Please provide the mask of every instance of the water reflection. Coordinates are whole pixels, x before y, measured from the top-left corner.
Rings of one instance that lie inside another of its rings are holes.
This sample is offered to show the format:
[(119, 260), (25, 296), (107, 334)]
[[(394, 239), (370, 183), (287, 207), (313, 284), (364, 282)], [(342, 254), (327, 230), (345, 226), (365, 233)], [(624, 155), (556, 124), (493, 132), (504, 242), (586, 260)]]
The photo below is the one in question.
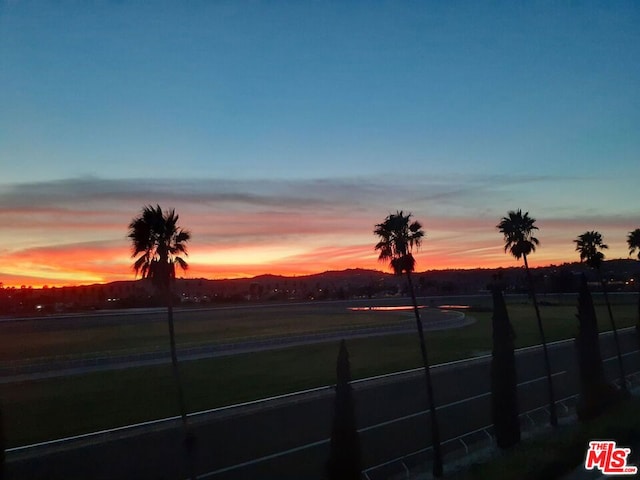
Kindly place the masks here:
[[(403, 306), (375, 306), (353, 307), (348, 307), (348, 310), (353, 311), (402, 311), (413, 310), (413, 306), (409, 305)], [(468, 309), (471, 307), (468, 305), (440, 305), (435, 308), (446, 310), (455, 310)], [(418, 306), (419, 309), (430, 308), (426, 306)]]
[[(365, 307), (349, 307), (348, 309), (352, 311), (396, 311), (413, 310), (413, 306), (367, 306)], [(426, 308), (428, 307), (422, 306), (417, 307), (420, 308)]]

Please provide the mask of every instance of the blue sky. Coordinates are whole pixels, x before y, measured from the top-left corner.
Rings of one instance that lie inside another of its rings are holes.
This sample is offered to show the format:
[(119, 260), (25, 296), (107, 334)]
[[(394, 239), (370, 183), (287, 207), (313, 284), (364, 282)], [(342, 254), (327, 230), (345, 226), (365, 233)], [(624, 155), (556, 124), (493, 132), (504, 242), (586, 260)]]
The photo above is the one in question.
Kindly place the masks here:
[[(640, 208), (634, 198), (640, 171), (640, 5), (636, 2), (163, 2), (36, 2), (12, 0), (0, 3), (0, 222), (0, 251), (2, 276), (43, 278), (47, 266), (51, 284), (69, 277), (84, 281), (130, 276), (126, 235), (121, 230), (146, 202), (175, 207), (194, 232), (192, 265), (195, 273), (216, 276), (215, 262), (229, 264), (222, 276), (280, 269), (300, 256), (308, 261), (307, 272), (341, 266), (371, 265), (372, 226), (397, 209), (413, 212), (428, 230), (423, 267), (495, 265), (506, 262), (494, 227), (508, 209), (526, 209), (540, 221), (540, 263), (575, 260), (571, 240), (586, 230), (600, 230), (611, 247), (608, 256), (626, 258), (625, 234), (640, 224)], [(103, 267), (109, 276), (69, 273), (69, 266), (43, 265), (54, 251), (86, 248), (87, 243), (122, 254)], [(249, 228), (265, 232), (256, 240), (274, 256), (247, 255), (223, 248), (234, 243), (250, 251)], [(301, 216), (310, 224), (307, 233), (283, 229), (282, 219)], [(109, 228), (79, 221), (91, 212), (109, 215)], [(327, 251), (361, 252), (327, 265)], [(50, 253), (18, 264), (11, 258), (28, 258), (35, 248)], [(68, 219), (73, 228), (57, 230), (56, 220)]]

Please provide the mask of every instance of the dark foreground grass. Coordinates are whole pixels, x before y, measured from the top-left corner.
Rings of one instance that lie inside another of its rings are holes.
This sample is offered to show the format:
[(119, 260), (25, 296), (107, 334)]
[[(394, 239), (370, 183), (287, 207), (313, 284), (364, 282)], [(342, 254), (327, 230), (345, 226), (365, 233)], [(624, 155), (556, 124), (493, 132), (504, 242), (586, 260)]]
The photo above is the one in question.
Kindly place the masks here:
[[(10, 447), (177, 415), (175, 387), (170, 366), (160, 365), (33, 381), (0, 384), (0, 399), (3, 403), (7, 443)], [(335, 383), (335, 361), (339, 345), (335, 342), (205, 360), (180, 362), (189, 411), (197, 411)], [(415, 334), (348, 340), (353, 378), (360, 378), (403, 370), (420, 366), (419, 345)], [(431, 365), (491, 353), (491, 312), (470, 312), (478, 321), (464, 328), (426, 333)], [(541, 309), (549, 341), (572, 337), (576, 332), (575, 306), (548, 306)], [(517, 347), (540, 343), (531, 305), (518, 304), (508, 306), (517, 336)], [(620, 327), (634, 325), (635, 308), (629, 305), (615, 306), (614, 313)], [(599, 308), (599, 318), (605, 318), (604, 309)]]
[(496, 479), (515, 480), (541, 480), (556, 479), (569, 473), (584, 463), (589, 441), (596, 440), (614, 440), (622, 447), (631, 447), (632, 451), (640, 447), (640, 397), (631, 397), (615, 405), (607, 412), (594, 420), (576, 425), (561, 427), (556, 431), (546, 433), (528, 441), (524, 441), (512, 449), (504, 453), (501, 458), (482, 464), (476, 464), (463, 473), (452, 477), (458, 480), (492, 480)]
[[(4, 406), (6, 435), (9, 447), (176, 415), (177, 398), (170, 365), (161, 365), (7, 384), (0, 385), (0, 396)], [(335, 382), (335, 360), (339, 344), (335, 342), (243, 355), (184, 362), (180, 364), (187, 404), (189, 411), (197, 411), (319, 386), (329, 385)], [(363, 377), (371, 374), (395, 371), (418, 365), (419, 357), (413, 334), (378, 338), (349, 340), (354, 376)]]

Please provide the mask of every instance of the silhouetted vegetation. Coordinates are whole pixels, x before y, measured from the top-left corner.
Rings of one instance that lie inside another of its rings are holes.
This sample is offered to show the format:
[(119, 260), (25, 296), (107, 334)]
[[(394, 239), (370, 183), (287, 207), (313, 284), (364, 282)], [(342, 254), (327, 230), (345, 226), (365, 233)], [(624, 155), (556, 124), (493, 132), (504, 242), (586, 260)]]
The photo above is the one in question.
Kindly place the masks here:
[(577, 413), (580, 419), (584, 420), (592, 418), (600, 414), (612, 400), (615, 390), (605, 379), (600, 348), (597, 320), (592, 298), (584, 274), (581, 279), (581, 283), (577, 306), (578, 310), (577, 316), (579, 323), (578, 333), (576, 337), (576, 345), (580, 375), (581, 394), (577, 407)]
[[(293, 301), (321, 301), (325, 300), (379, 298), (403, 295), (410, 296), (405, 282), (399, 282), (396, 275), (368, 269), (348, 269), (294, 277), (266, 275), (250, 278), (226, 279), (176, 278), (171, 289), (175, 306), (205, 306)], [(16, 316), (29, 316), (108, 309), (162, 307), (166, 306), (166, 301), (146, 278), (92, 285), (37, 288), (0, 287), (0, 313)], [(463, 269), (417, 271), (413, 273), (416, 296), (464, 295), (488, 292), (486, 279), (500, 269)], [(537, 294), (578, 293), (578, 273), (585, 270), (578, 261), (564, 264), (530, 268)], [(601, 269), (606, 272), (608, 292), (638, 292), (638, 283), (634, 280), (640, 261), (629, 259), (605, 260)], [(527, 294), (529, 290), (526, 272), (520, 267), (502, 268), (506, 294)], [(260, 295), (256, 295), (252, 285), (259, 285)]]
[(602, 236), (598, 231), (588, 231), (578, 236), (574, 242), (576, 245), (576, 250), (580, 255), (580, 260), (596, 271), (602, 288), (613, 332), (617, 356), (620, 375), (620, 380), (623, 390), (627, 389), (624, 367), (619, 343), (618, 334), (608, 295), (608, 291), (605, 279), (602, 273), (601, 266), (604, 259), (604, 255), (601, 250), (608, 249), (608, 245), (604, 244)]
[(492, 418), (495, 430), (496, 440), (499, 447), (506, 448), (513, 446), (520, 441), (520, 430), (517, 385), (517, 378), (515, 362), (514, 345), (515, 334), (510, 321), (500, 286), (496, 284), (492, 287), (493, 307), (492, 325), (493, 329), (493, 345), (491, 367)]
[[(439, 431), (428, 357), (416, 294), (452, 294), (463, 290), (478, 291), (476, 282), (461, 287), (461, 272), (450, 271), (437, 278), (431, 271), (416, 275), (413, 250), (420, 248), (425, 235), (421, 224), (399, 210), (375, 226), (374, 234), (380, 238), (374, 249), (379, 252), (379, 260), (388, 262), (395, 275), (405, 277), (406, 282), (391, 281), (379, 272), (360, 270), (327, 273), (324, 277), (308, 276), (314, 280), (273, 276), (256, 277), (242, 284), (225, 283), (216, 294), (207, 289), (207, 279), (182, 280), (180, 291), (175, 291), (177, 269), (187, 270), (188, 265), (181, 255), (187, 255), (186, 244), (192, 235), (177, 225), (179, 216), (172, 210), (164, 211), (157, 205), (144, 207), (141, 214), (130, 222), (128, 236), (133, 246), (132, 257), (136, 258), (133, 268), (149, 286), (139, 284), (128, 290), (129, 297), (116, 298), (113, 294), (117, 287), (96, 285), (83, 288), (57, 289), (4, 289), (0, 283), (0, 308), (17, 304), (23, 313), (37, 309), (44, 314), (58, 311), (57, 303), (48, 298), (81, 298), (84, 305), (104, 305), (114, 299), (113, 308), (128, 306), (166, 306), (172, 364), (180, 412), (185, 432), (185, 447), (190, 458), (195, 448), (195, 439), (190, 433), (176, 349), (173, 309), (176, 304), (283, 301), (300, 299), (313, 300), (368, 298), (407, 294), (411, 297), (419, 339), (426, 384), (434, 456), (433, 476), (441, 476), (443, 468)], [(576, 277), (571, 265), (541, 269), (533, 275), (527, 260), (541, 242), (532, 234), (538, 229), (528, 212), (509, 211), (496, 227), (504, 236), (505, 250), (518, 259), (523, 259), (526, 277), (517, 270), (509, 271), (509, 283), (490, 285), (493, 304), (493, 345), (491, 367), (492, 416), (498, 446), (508, 448), (520, 442), (517, 381), (514, 349), (515, 337), (503, 295), (505, 289), (512, 293), (528, 292), (533, 302), (544, 355), (549, 397), (550, 424), (557, 425), (551, 369), (535, 286), (544, 288), (546, 293), (573, 291)], [(580, 369), (581, 396), (577, 408), (579, 417), (584, 420), (599, 416), (621, 393), (605, 380), (600, 349), (596, 314), (586, 278), (583, 274), (580, 284), (577, 315), (579, 326), (576, 343)], [(330, 479), (359, 479), (362, 470), (360, 443), (357, 429), (349, 359), (346, 344), (342, 340), (336, 366), (337, 380), (330, 455), (325, 468)], [(608, 248), (599, 232), (589, 231), (574, 240), (582, 261), (597, 273), (610, 318), (617, 350), (622, 386), (626, 385), (617, 331), (608, 295), (609, 283), (602, 274), (603, 250)], [(627, 240), (631, 254), (640, 249), (640, 228), (629, 233)], [(0, 480), (3, 474), (5, 448), (0, 409)], [(637, 328), (640, 334), (640, 297)], [(489, 311), (486, 303), (476, 311)]]
[(509, 211), (507, 217), (503, 217), (497, 227), (504, 237), (505, 245), (505, 252), (509, 252), (517, 259), (523, 258), (529, 285), (531, 297), (534, 305), (539, 332), (543, 349), (545, 368), (547, 376), (549, 402), (550, 420), (551, 425), (557, 426), (557, 417), (554, 391), (552, 381), (552, 375), (546, 340), (543, 327), (533, 281), (528, 263), (527, 256), (535, 251), (537, 245), (539, 245), (539, 240), (533, 236), (533, 232), (539, 228), (535, 226), (535, 219), (530, 217), (527, 211), (523, 214), (519, 208), (517, 211)]
[[(166, 303), (172, 364), (178, 395), (179, 408), (185, 433), (185, 447), (189, 458), (194, 446), (194, 439), (188, 427), (187, 414), (183, 390), (178, 364), (175, 340), (175, 333), (173, 315), (173, 295), (171, 288), (176, 276), (176, 265), (183, 270), (187, 270), (188, 264), (179, 254), (187, 255), (186, 242), (190, 240), (191, 236), (189, 232), (177, 226), (179, 217), (173, 209), (164, 212), (158, 205), (144, 207), (141, 215), (133, 219), (129, 226), (128, 238), (132, 241), (133, 250), (132, 257), (138, 257), (133, 266), (136, 274), (140, 273), (143, 278), (149, 279)], [(195, 478), (193, 472), (190, 477)]]
[(335, 392), (333, 423), (331, 435), (330, 454), (327, 464), (327, 475), (330, 480), (361, 480), (361, 452), (359, 436), (357, 429), (354, 400), (351, 384), (351, 375), (349, 357), (345, 341), (341, 340), (336, 367), (337, 380)]
[(380, 239), (375, 248), (379, 253), (379, 261), (389, 261), (391, 267), (396, 275), (406, 274), (407, 286), (412, 298), (424, 369), (431, 421), (432, 443), (434, 455), (433, 466), (433, 475), (437, 477), (441, 476), (443, 471), (440, 437), (427, 352), (425, 343), (422, 323), (418, 307), (411, 275), (415, 268), (416, 263), (412, 253), (414, 247), (419, 249), (424, 235), (421, 224), (416, 221), (411, 221), (412, 214), (404, 215), (402, 211), (397, 211), (396, 214), (389, 215), (383, 223), (376, 225), (374, 232)]

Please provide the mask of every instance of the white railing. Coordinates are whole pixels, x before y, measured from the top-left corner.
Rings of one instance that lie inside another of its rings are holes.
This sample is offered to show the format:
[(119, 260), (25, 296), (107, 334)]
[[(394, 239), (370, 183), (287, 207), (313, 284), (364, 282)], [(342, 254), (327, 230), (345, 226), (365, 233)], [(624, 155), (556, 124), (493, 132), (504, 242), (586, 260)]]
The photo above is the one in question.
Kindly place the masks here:
[[(384, 478), (388, 478), (392, 470), (395, 475), (404, 475), (407, 479), (411, 477), (411, 473), (419, 469), (423, 472), (427, 469), (426, 465), (430, 460), (433, 447), (429, 446), (368, 468), (361, 473), (364, 480), (374, 480), (376, 471), (385, 470)], [(493, 433), (493, 425), (486, 426), (442, 442), (442, 446), (452, 448), (449, 454), (453, 458), (470, 454), (472, 450), (479, 450), (483, 448), (495, 446), (495, 437)], [(549, 411), (547, 406), (541, 406), (519, 414), (522, 432), (531, 432), (548, 424)], [(570, 417), (575, 411), (575, 403), (580, 394), (575, 394), (556, 401), (556, 405), (562, 407), (564, 417)], [(625, 376), (631, 388), (640, 388), (640, 371)], [(423, 457), (419, 460), (409, 461), (411, 458)], [(619, 386), (620, 382), (617, 378), (613, 383)], [(477, 440), (472, 441), (473, 437)]]

